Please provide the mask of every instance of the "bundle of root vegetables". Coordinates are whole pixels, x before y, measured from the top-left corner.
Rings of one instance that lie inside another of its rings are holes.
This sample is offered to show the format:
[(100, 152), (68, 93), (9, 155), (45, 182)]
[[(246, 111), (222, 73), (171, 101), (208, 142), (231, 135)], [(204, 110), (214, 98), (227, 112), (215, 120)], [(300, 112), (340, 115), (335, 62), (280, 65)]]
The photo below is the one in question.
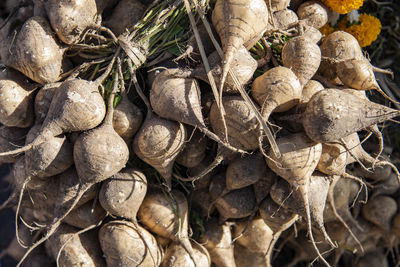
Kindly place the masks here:
[(19, 266), (207, 266), (296, 266), (302, 262), (325, 266), (388, 266), (388, 260), (399, 261), (400, 215), (398, 208), (399, 171), (390, 160), (391, 147), (384, 147), (380, 126), (400, 115), (400, 111), (370, 100), (365, 93), (370, 90), (394, 103), (380, 88), (373, 72), (392, 72), (374, 67), (364, 55), (356, 39), (347, 32), (338, 31), (323, 37), (318, 29), (327, 23), (329, 10), (319, 1), (260, 0), (157, 0), (153, 1), (135, 0), (105, 1), (97, 0), (22, 0), (1, 2), (0, 42), (1, 70), (0, 79), (0, 163), (13, 166), (5, 180), (13, 190), (0, 209), (14, 208), (15, 216), (15, 223), (15, 238), (0, 256), (15, 258)]

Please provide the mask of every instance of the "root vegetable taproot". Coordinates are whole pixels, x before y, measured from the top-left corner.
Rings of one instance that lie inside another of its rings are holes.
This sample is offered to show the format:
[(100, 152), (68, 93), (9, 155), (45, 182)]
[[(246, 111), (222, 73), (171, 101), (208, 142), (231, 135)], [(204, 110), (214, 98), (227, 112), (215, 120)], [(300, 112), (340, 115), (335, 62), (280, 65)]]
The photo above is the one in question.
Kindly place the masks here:
[(165, 251), (164, 259), (160, 267), (175, 267), (184, 266), (191, 267), (195, 266), (202, 267), (207, 267), (211, 266), (211, 262), (209, 254), (207, 250), (200, 244), (194, 241), (193, 240), (192, 244), (194, 255), (196, 259), (196, 263), (195, 264), (188, 253), (185, 250), (179, 243), (175, 242), (169, 245)]
[(52, 83), (44, 85), (37, 93), (35, 97), (34, 107), (35, 115), (35, 123), (37, 124), (42, 123), (47, 115), (52, 99), (56, 91), (60, 86), (62, 82), (58, 82), (56, 83)]
[(49, 18), (50, 23), (60, 40), (67, 44), (72, 44), (77, 42), (86, 28), (91, 25), (95, 24), (98, 11), (95, 0), (74, 1), (64, 0), (59, 1), (53, 0), (45, 2), (46, 13)]
[(161, 191), (149, 191), (144, 199), (144, 200), (138, 211), (138, 220), (153, 233), (180, 243), (189, 255), (193, 262), (197, 265), (196, 258), (188, 236), (188, 204), (185, 195), (179, 191), (175, 190), (168, 193)]
[(99, 231), (98, 238), (108, 266), (141, 266), (146, 267), (155, 266), (159, 266), (163, 258), (163, 254), (156, 241), (155, 237), (146, 230), (137, 224), (126, 221), (118, 221), (114, 220), (107, 223), (102, 226)]
[(197, 128), (205, 134), (211, 139), (221, 144), (234, 151), (239, 150), (225, 141), (206, 127), (202, 113), (201, 105), (200, 88), (197, 80), (189, 78), (179, 78), (174, 77), (174, 74), (168, 71), (164, 71), (158, 75), (153, 83), (150, 93), (150, 102), (153, 109), (156, 114), (163, 118), (172, 120), (187, 124)]
[(192, 135), (188, 134), (189, 139), (186, 143), (184, 149), (181, 151), (176, 159), (176, 162), (185, 167), (189, 168), (194, 167), (201, 163), (204, 158), (205, 158), (206, 154), (207, 142), (207, 138), (199, 131), (193, 128)]
[(290, 109), (296, 105), (301, 97), (302, 87), (299, 80), (293, 71), (285, 67), (274, 67), (255, 79), (252, 85), (252, 96), (261, 107), (261, 113), (264, 119), (268, 121), (269, 115), (273, 112), (283, 112)]
[[(25, 142), (25, 138), (28, 131), (28, 129), (26, 128), (9, 127), (5, 126), (0, 126), (0, 152), (4, 152), (9, 151), (13, 149), (17, 146), (23, 146)], [(14, 163), (18, 158), (18, 156), (3, 156), (5, 157), (0, 157), (0, 165), (4, 163)]]
[(138, 210), (146, 194), (147, 188), (147, 180), (144, 173), (136, 169), (128, 168), (130, 169), (125, 169), (107, 179), (102, 185), (99, 194), (99, 200), (102, 207), (108, 212), (113, 215), (123, 217), (135, 222)]
[(62, 64), (64, 51), (58, 43), (54, 35), (48, 22), (44, 17), (36, 16), (37, 17), (32, 17), (26, 21), (13, 39), (13, 45), (9, 46), (10, 50), (7, 55), (1, 56), (5, 64), (19, 71), (34, 81), (43, 84), (55, 82), (60, 79), (60, 75), (62, 70)]
[(97, 201), (93, 200), (86, 203), (79, 207), (74, 209), (70, 212), (68, 216), (66, 216), (63, 222), (68, 224), (77, 228), (84, 229), (89, 227), (93, 225), (96, 225), (102, 221), (106, 217), (107, 213)]
[(290, 136), (278, 138), (277, 141), (278, 146), (282, 154), (281, 158), (277, 159), (274, 155), (270, 155), (270, 158), (266, 158), (267, 163), (270, 168), (281, 177), (285, 179), (300, 195), (303, 202), (303, 206), (306, 213), (306, 218), (309, 236), (318, 255), (325, 264), (329, 266), (328, 262), (323, 258), (315, 243), (312, 233), (310, 206), (310, 190), (309, 192), (310, 177), (316, 168), (322, 152), (322, 145), (311, 140), (302, 133), (289, 135)]
[(328, 16), (327, 9), (321, 2), (317, 1), (306, 1), (301, 4), (297, 9), (297, 13), (300, 19), (308, 25), (318, 29), (325, 25), (328, 21)]
[(100, 267), (106, 266), (104, 259), (103, 259), (100, 246), (96, 238), (96, 233), (92, 231), (81, 234), (79, 234), (78, 229), (75, 228), (66, 224), (62, 224), (54, 235), (49, 240), (53, 256), (54, 256), (58, 266), (83, 266), (87, 267), (102, 266)]
[(147, 7), (138, 0), (123, 0), (118, 2), (112, 13), (108, 19), (108, 20), (103, 23), (112, 30), (117, 37), (128, 30), (139, 21), (144, 14)]
[(377, 226), (385, 232), (386, 235), (390, 233), (392, 217), (393, 218), (397, 212), (397, 203), (393, 198), (388, 196), (381, 195), (369, 200), (362, 208), (362, 214), (365, 219), (371, 222)]
[(300, 36), (290, 39), (284, 46), (282, 50), (282, 62), (284, 66), (292, 70), (299, 79), (302, 86), (304, 86), (314, 75), (317, 71), (321, 61), (321, 51), (319, 47), (316, 43), (311, 42), (305, 38)]
[(266, 4), (264, 0), (254, 0), (250, 2), (243, 0), (218, 0), (216, 3), (212, 13), (212, 22), (221, 40), (224, 56), (223, 61), (222, 72), (220, 80), (220, 89), (221, 93), (234, 56), (242, 44), (248, 49), (252, 47), (261, 37), (267, 28), (268, 18), (269, 13)]
[(219, 224), (217, 220), (213, 219), (205, 223), (205, 232), (201, 235), (200, 240), (204, 245), (207, 249), (211, 257), (211, 261), (220, 267), (235, 267), (234, 253), (232, 241), (232, 235), (229, 224)]
[(325, 89), (315, 94), (308, 103), (305, 111), (303, 115), (302, 123), (307, 136), (316, 141), (325, 143), (334, 141), (372, 125), (388, 120), (399, 115), (400, 111), (392, 109), (382, 105), (366, 100), (360, 98), (348, 92), (338, 89)]
[(0, 123), (6, 126), (24, 128), (29, 127), (33, 124), (34, 118), (33, 110), (34, 86), (27, 81), (25, 77), (11, 69), (7, 69), (0, 74)]

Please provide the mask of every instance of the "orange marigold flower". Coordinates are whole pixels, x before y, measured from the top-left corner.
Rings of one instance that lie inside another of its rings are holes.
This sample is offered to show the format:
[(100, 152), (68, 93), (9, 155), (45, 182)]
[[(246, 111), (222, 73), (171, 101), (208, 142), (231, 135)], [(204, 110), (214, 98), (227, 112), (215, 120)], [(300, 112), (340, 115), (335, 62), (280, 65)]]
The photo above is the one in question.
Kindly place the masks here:
[(334, 29), (335, 28), (331, 27), (328, 23), (326, 24), (319, 29), (319, 30), (322, 34), (323, 35), (325, 36), (328, 35), (334, 31)]
[(349, 12), (354, 9), (359, 9), (363, 4), (363, 0), (322, 0), (323, 3), (330, 8), (338, 13), (343, 14), (345, 14)]
[(365, 47), (370, 45), (372, 42), (376, 40), (381, 31), (381, 23), (379, 19), (373, 16), (366, 14), (361, 14), (359, 18), (359, 24), (356, 24), (349, 27), (345, 29), (344, 30), (349, 33), (356, 37), (361, 47)]

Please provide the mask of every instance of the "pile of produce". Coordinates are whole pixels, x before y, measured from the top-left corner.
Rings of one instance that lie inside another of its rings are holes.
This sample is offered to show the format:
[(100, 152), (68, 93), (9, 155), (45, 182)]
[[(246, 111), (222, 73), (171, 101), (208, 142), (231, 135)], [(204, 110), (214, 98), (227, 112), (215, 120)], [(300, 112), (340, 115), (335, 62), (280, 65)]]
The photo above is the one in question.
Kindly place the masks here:
[[(323, 35), (320, 30), (327, 22), (332, 11), (320, 1), (258, 0), (122, 0), (118, 1), (94, 0), (10, 0), (1, 2), (0, 41), (0, 163), (13, 166), (6, 180), (12, 192), (0, 209), (14, 208), (15, 237), (0, 256), (14, 258), (20, 266), (215, 266), (219, 267), (250, 266), (296, 266), (302, 262), (331, 266), (388, 266), (388, 258), (399, 262), (400, 219), (399, 202), (400, 174), (390, 157), (391, 147), (384, 147), (380, 125), (400, 115), (400, 111), (388, 105), (396, 102), (380, 88), (373, 72), (394, 73), (373, 66), (363, 52), (356, 37), (341, 29)], [(373, 90), (387, 105), (371, 101), (366, 94)]]

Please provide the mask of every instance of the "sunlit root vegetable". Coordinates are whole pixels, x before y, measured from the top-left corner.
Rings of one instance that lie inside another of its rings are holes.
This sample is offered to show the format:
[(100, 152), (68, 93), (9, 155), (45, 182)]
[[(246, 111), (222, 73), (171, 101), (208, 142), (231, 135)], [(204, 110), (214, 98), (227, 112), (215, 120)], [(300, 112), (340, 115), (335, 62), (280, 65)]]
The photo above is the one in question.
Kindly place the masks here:
[(146, 194), (147, 188), (147, 180), (144, 174), (140, 170), (130, 168), (129, 169), (125, 169), (107, 179), (107, 180), (103, 182), (99, 195), (99, 200), (102, 207), (108, 212), (113, 215), (123, 217), (135, 222), (136, 218), (137, 212)]
[(108, 266), (141, 266), (146, 267), (155, 266), (159, 266), (162, 260), (163, 254), (157, 243), (156, 239), (148, 231), (136, 224), (126, 221), (112, 221), (102, 226), (99, 232), (99, 239), (102, 250)]
[(56, 91), (60, 87), (61, 83), (62, 82), (58, 82), (56, 83), (52, 83), (44, 85), (37, 93), (35, 97), (34, 107), (35, 115), (35, 123), (37, 124), (42, 123), (47, 115), (52, 99)]
[(193, 261), (197, 261), (196, 260), (188, 235), (188, 204), (185, 195), (179, 191), (175, 190), (168, 193), (161, 191), (149, 191), (138, 211), (138, 220), (153, 233), (180, 243), (185, 249)]
[(243, 0), (218, 0), (212, 12), (212, 22), (221, 40), (223, 50), (224, 54), (222, 72), (220, 80), (220, 89), (222, 89), (225, 83), (226, 78), (231, 67), (232, 61), (240, 46), (243, 45), (248, 49), (252, 47), (261, 37), (267, 27), (268, 17), (269, 13), (266, 4), (264, 0), (255, 0), (251, 1)]
[(37, 16), (38, 17), (33, 17), (26, 21), (13, 40), (13, 44), (10, 49), (9, 54), (2, 59), (6, 65), (18, 70), (31, 79), (41, 84), (56, 82), (60, 77), (62, 66), (62, 62), (64, 51), (58, 44), (49, 24), (45, 18)]
[(286, 9), (289, 5), (290, 4), (290, 0), (268, 0), (270, 1), (266, 1), (270, 7), (270, 11), (274, 12), (279, 11)]
[[(293, 26), (294, 25), (298, 22), (298, 18), (297, 14), (293, 11), (289, 9), (283, 9), (283, 10), (275, 12), (272, 15), (273, 21), (274, 19), (275, 28), (285, 30), (289, 27)], [(273, 28), (274, 26), (269, 24), (269, 28)]]
[(318, 255), (327, 266), (329, 265), (320, 253), (315, 243), (312, 233), (310, 206), (310, 192), (309, 190), (310, 178), (318, 163), (322, 151), (322, 147), (321, 143), (315, 143), (302, 133), (297, 134), (293, 134), (287, 137), (282, 137), (277, 139), (277, 143), (282, 155), (279, 159), (270, 154), (270, 158), (266, 158), (268, 166), (276, 173), (287, 181), (300, 195), (303, 201), (304, 208), (306, 212), (306, 218), (309, 236)]
[(282, 50), (282, 58), (283, 66), (289, 68), (296, 74), (299, 79), (302, 86), (304, 86), (314, 75), (317, 71), (320, 64), (321, 58), (321, 52), (319, 46), (315, 43), (311, 42), (307, 39), (303, 37), (296, 37), (289, 40), (284, 46)]
[(194, 263), (190, 256), (186, 251), (179, 243), (175, 242), (169, 245), (165, 251), (165, 253), (161, 267), (178, 267), (182, 266), (193, 267), (195, 266), (200, 267), (209, 267), (211, 264), (211, 260), (208, 251), (200, 244), (194, 241), (193, 240), (192, 245), (194, 253), (194, 257), (196, 258), (196, 263)]
[(301, 4), (297, 9), (297, 13), (300, 19), (306, 23), (306, 24), (315, 28), (318, 29), (325, 25), (328, 21), (328, 16), (326, 7), (318, 1), (306, 1)]
[(232, 238), (230, 227), (228, 224), (224, 224), (220, 225), (216, 220), (209, 220), (205, 225), (205, 231), (200, 238), (200, 242), (202, 242), (209, 252), (211, 259), (211, 261), (220, 267), (235, 267), (234, 253), (233, 249)]
[(366, 100), (360, 98), (348, 92), (338, 89), (325, 89), (315, 94), (311, 99), (307, 105), (302, 121), (306, 134), (313, 140), (320, 142), (331, 142), (347, 136), (362, 129), (366, 128), (377, 123), (383, 122), (399, 115), (400, 111), (392, 109), (382, 105)]
[(0, 73), (0, 123), (9, 127), (16, 127), (25, 128), (31, 126), (34, 120), (33, 108), (34, 86), (30, 84), (24, 76), (11, 69), (6, 69)]
[(96, 22), (97, 11), (98, 12), (95, 0), (87, 0), (79, 1), (75, 0), (71, 1), (67, 0), (52, 0), (46, 1), (45, 6), (46, 12), (52, 27), (61, 41), (67, 44), (72, 44), (78, 41), (81, 35), (86, 28)]
[(79, 207), (72, 210), (69, 215), (62, 221), (72, 226), (82, 229), (84, 229), (91, 226), (96, 225), (100, 222), (106, 217), (107, 213), (96, 200), (90, 201)]
[(85, 266), (89, 267), (106, 266), (104, 259), (102, 257), (101, 249), (96, 237), (96, 233), (92, 231), (81, 234), (76, 233), (80, 230), (66, 224), (62, 224), (57, 231), (49, 240), (54, 258), (57, 262), (57, 266)]

